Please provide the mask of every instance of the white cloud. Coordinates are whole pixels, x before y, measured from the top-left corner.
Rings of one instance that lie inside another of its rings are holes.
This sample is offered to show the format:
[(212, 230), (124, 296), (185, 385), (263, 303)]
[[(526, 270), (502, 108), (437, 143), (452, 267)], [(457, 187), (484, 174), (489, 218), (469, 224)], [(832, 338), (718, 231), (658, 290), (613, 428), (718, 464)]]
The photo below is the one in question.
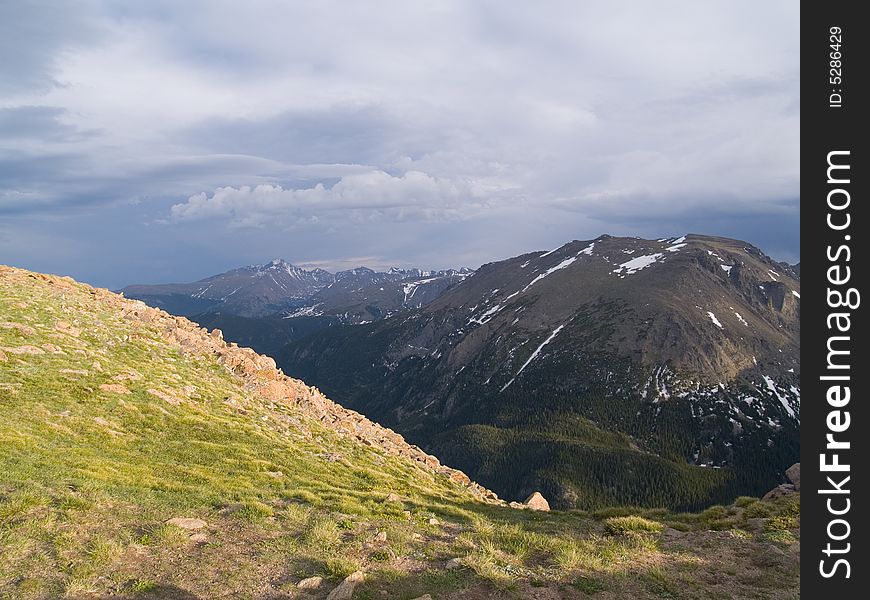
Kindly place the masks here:
[(172, 219), (177, 222), (206, 219), (227, 218), (235, 225), (250, 226), (261, 226), (276, 220), (285, 223), (311, 219), (323, 214), (329, 214), (331, 218), (352, 218), (402, 220), (442, 221), (470, 215), (481, 210), (487, 201), (487, 195), (473, 181), (436, 178), (418, 171), (409, 171), (397, 177), (380, 170), (370, 170), (365, 172), (346, 175), (329, 188), (318, 182), (313, 188), (289, 189), (274, 185), (265, 185), (217, 188), (210, 196), (203, 192), (189, 197), (186, 202), (173, 205), (171, 209)]

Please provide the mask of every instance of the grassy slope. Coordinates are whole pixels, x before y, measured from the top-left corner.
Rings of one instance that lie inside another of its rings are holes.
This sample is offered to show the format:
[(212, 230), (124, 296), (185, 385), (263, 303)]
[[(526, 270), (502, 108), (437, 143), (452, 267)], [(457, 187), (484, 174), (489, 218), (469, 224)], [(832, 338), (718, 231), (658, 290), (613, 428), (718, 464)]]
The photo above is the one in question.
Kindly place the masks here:
[[(412, 462), (363, 445), (318, 424), (293, 405), (264, 401), (212, 357), (183, 352), (165, 341), (160, 325), (124, 319), (115, 296), (66, 280), (0, 267), (0, 597), (23, 598), (88, 597), (239, 598), (322, 597), (346, 574), (362, 568), (368, 579), (356, 592), (358, 598), (413, 598), (427, 592), (444, 599), (466, 590), (466, 597), (599, 597), (676, 598), (713, 597), (792, 598), (798, 595), (794, 514), (800, 509), (792, 500), (713, 510), (701, 515), (672, 515), (659, 510), (645, 515), (688, 532), (656, 533), (657, 527), (616, 526), (604, 518), (622, 513), (532, 513), (483, 504), (463, 487)], [(208, 525), (195, 533), (165, 523), (171, 517), (200, 517)], [(307, 597), (294, 586), (302, 578), (319, 574), (328, 581)], [(749, 517), (778, 515), (752, 534)], [(444, 561), (463, 556), (464, 567), (446, 571)], [(101, 385), (124, 386), (130, 394), (101, 389)]]

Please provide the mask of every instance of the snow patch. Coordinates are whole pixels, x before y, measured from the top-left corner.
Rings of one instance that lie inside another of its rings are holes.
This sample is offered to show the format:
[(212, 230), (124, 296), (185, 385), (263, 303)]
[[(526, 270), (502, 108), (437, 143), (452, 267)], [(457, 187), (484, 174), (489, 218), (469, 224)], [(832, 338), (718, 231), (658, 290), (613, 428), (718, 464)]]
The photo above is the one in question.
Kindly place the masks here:
[(526, 292), (530, 287), (539, 281), (556, 271), (566, 268), (576, 261), (577, 257), (576, 256), (565, 259), (557, 265), (540, 274), (527, 285), (523, 288), (522, 292)]
[(714, 324), (715, 325), (721, 329), (724, 329), (724, 327), (720, 321), (717, 318), (713, 312), (707, 310), (707, 314), (711, 320)]
[(483, 313), (478, 317), (474, 317), (470, 318), (466, 326), (475, 323), (482, 325), (490, 321), (493, 316), (500, 310), (503, 308), (503, 305), (498, 305), (492, 308), (491, 308)]
[(733, 266), (731, 265), (720, 265), (720, 266), (726, 273), (726, 274), (730, 275), (730, 273), (733, 268)]
[(593, 249), (595, 245), (595, 242), (591, 242), (587, 247), (582, 250), (578, 252), (578, 256), (583, 254), (587, 255), (592, 256), (593, 252)]
[(419, 287), (419, 286), (439, 280), (438, 276), (433, 278), (425, 279), (403, 284), (403, 288), (404, 296), (403, 303), (405, 303), (413, 297)]
[(787, 401), (787, 399), (781, 395), (778, 389), (771, 378), (766, 375), (762, 375), (763, 378), (768, 388), (776, 397), (783, 406), (790, 417), (795, 418), (796, 416), (794, 411)]
[(501, 388), (500, 392), (502, 392), (509, 387), (522, 372), (538, 355), (543, 348), (553, 340), (564, 327), (564, 324), (556, 328), (544, 342), (539, 346), (537, 348), (527, 360), (520, 368), (511, 380)]
[(611, 272), (618, 274), (622, 277), (635, 273), (657, 262), (665, 255), (661, 253), (655, 253), (650, 255), (645, 255), (637, 257), (619, 265)]
[(738, 312), (734, 311), (735, 316), (739, 319), (738, 320), (746, 326), (748, 327), (749, 325), (748, 323)]
[(319, 303), (313, 306), (303, 307), (285, 315), (283, 318), (285, 319), (309, 316), (323, 316), (323, 311), (317, 311), (317, 308), (323, 304)]
[(563, 247), (564, 247), (564, 245), (559, 247), (552, 250), (550, 250), (540, 255), (538, 258), (542, 258), (552, 254)]
[(800, 299), (800, 294), (797, 292), (793, 290), (790, 292), (796, 297), (799, 299)]

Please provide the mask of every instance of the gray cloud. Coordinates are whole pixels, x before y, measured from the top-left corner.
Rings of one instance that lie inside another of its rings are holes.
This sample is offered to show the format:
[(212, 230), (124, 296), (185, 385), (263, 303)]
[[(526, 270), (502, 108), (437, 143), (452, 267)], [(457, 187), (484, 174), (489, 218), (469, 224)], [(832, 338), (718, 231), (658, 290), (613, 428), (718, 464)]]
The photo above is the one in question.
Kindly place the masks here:
[[(0, 4), (0, 52), (20, 59), (0, 65), (0, 213), (14, 221), (16, 235), (0, 238), (0, 255), (28, 259), (27, 241), (60, 234), (59, 215), (69, 225), (63, 234), (84, 258), (68, 267), (82, 277), (149, 279), (171, 271), (172, 259), (181, 256), (197, 274), (281, 255), (291, 260), (342, 264), (349, 256), (433, 266), (469, 265), (604, 232), (658, 237), (690, 230), (742, 237), (784, 257), (799, 257), (799, 138), (798, 11), (793, 2), (619, 2), (602, 4), (561, 1), (509, 6), (491, 1), (422, 3), (369, 2), (364, 5), (327, 0), (311, 6), (264, 0), (242, 7), (228, 0), (136, 3), (96, 0), (58, 5), (19, 1)], [(143, 276), (126, 275), (132, 264)], [(782, 224), (761, 230), (755, 223)]]

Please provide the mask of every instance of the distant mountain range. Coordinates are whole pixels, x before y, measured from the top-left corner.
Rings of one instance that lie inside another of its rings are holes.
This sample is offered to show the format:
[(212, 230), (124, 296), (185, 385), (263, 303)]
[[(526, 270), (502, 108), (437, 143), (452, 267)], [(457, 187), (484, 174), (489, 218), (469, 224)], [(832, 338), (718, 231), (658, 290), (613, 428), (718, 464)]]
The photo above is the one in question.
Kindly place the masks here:
[(690, 234), (679, 238), (648, 240), (603, 236), (594, 240), (570, 242), (550, 252), (535, 252), (487, 265), (422, 308), (369, 324), (335, 327), (292, 342), (275, 357), (284, 370), (322, 388), (339, 401), (401, 432), (414, 442), (464, 470), (505, 497), (518, 498), (538, 488), (560, 506), (594, 507), (624, 503), (689, 508), (727, 500), (739, 494), (761, 494), (780, 481), (782, 471), (798, 459), (800, 402), (800, 286), (798, 270), (771, 259), (747, 242)]
[(306, 270), (278, 258), (266, 264), (243, 267), (194, 282), (156, 285), (131, 285), (120, 290), (126, 297), (138, 299), (174, 314), (190, 316), (206, 313), (219, 313), (245, 317), (261, 317), (279, 315), (287, 318), (321, 316), (339, 317), (342, 322), (356, 323), (378, 319), (399, 311), (420, 307), (474, 272), (468, 268), (433, 271), (394, 268), (382, 273), (365, 267), (333, 273), (320, 269)]

